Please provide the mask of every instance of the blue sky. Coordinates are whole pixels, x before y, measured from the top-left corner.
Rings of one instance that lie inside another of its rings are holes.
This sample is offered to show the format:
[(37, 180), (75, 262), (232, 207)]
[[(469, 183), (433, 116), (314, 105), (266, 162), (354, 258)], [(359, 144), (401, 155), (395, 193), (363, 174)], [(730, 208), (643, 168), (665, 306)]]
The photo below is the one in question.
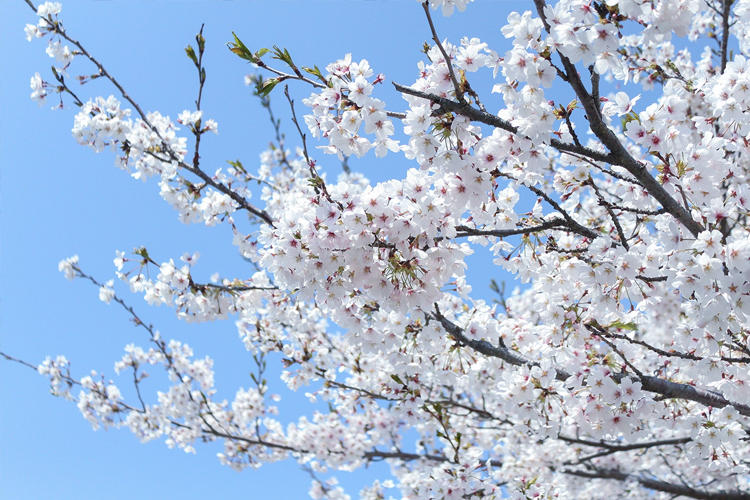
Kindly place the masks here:
[[(2, 0), (0, 9), (0, 146), (2, 222), (0, 299), (2, 306), (0, 350), (37, 365), (47, 355), (66, 354), (78, 379), (93, 368), (127, 387), (127, 381), (115, 377), (112, 367), (128, 343), (147, 345), (145, 333), (132, 326), (123, 310), (99, 301), (97, 288), (82, 281), (69, 282), (56, 270), (59, 260), (78, 253), (83, 269), (104, 281), (114, 277), (113, 252), (144, 245), (158, 262), (197, 251), (203, 254), (195, 273), (206, 282), (212, 273), (242, 277), (252, 270), (238, 257), (227, 227), (182, 226), (171, 208), (158, 196), (157, 182), (141, 183), (114, 167), (112, 153), (97, 154), (76, 144), (70, 135), (75, 108), (52, 112), (54, 96), (40, 109), (29, 98), (29, 80), (35, 72), (52, 81), (45, 40), (25, 41), (23, 25), (37, 20), (25, 2)], [(254, 70), (226, 49), (233, 30), (250, 48), (286, 46), (298, 64), (322, 67), (351, 51), (355, 60), (364, 58), (388, 79), (409, 85), (416, 77), (421, 45), (431, 36), (419, 2), (408, 1), (158, 2), (90, 1), (64, 2), (61, 16), (68, 31), (107, 67), (144, 109), (175, 117), (191, 107), (197, 93), (195, 69), (182, 51), (205, 22), (207, 82), (203, 101), (204, 117), (217, 119), (220, 135), (207, 137), (202, 149), (204, 167), (210, 171), (238, 158), (252, 167), (273, 135), (267, 116), (243, 84), (243, 76)], [(36, 498), (84, 499), (249, 497), (255, 499), (308, 498), (309, 477), (293, 461), (239, 474), (218, 464), (216, 446), (197, 445), (197, 455), (189, 455), (156, 442), (143, 445), (127, 430), (93, 431), (74, 405), (49, 395), (46, 379), (19, 365), (1, 361), (0, 366), (0, 490), (4, 500)], [(187, 341), (199, 357), (214, 357), (219, 395), (231, 400), (238, 387), (250, 385), (251, 359), (239, 340), (233, 322), (189, 326), (177, 321), (171, 309), (149, 307), (141, 298), (115, 286), (117, 291), (166, 337)], [(499, 31), (511, 9), (530, 10), (532, 3), (483, 0), (450, 18), (434, 13), (439, 35), (457, 43), (461, 36), (477, 36), (503, 52), (509, 45)], [(384, 161), (351, 161), (373, 181), (403, 176), (410, 163), (392, 154)], [(382, 465), (357, 474), (339, 473), (338, 477), (354, 497), (365, 482), (388, 474)], [(285, 394), (280, 409), (290, 417), (311, 411), (302, 398)], [(81, 99), (117, 92), (102, 78), (78, 89)], [(295, 145), (287, 108), (278, 89), (272, 96), (290, 144)], [(394, 110), (403, 109), (404, 103), (388, 83), (378, 94)], [(483, 294), (490, 276), (484, 268), (470, 273), (475, 289)], [(335, 158), (317, 155), (324, 169), (334, 176), (341, 170)], [(69, 71), (71, 75), (92, 73), (92, 66), (78, 57)], [(291, 84), (291, 90), (298, 102), (310, 93), (307, 87)], [(480, 90), (488, 107), (492, 107), (489, 82)]]

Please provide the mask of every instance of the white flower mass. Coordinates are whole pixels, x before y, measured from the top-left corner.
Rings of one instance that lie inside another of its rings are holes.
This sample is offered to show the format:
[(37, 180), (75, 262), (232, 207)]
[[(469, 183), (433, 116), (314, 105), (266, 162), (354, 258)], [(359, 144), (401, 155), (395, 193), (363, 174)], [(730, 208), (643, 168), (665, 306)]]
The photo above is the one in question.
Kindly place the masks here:
[[(237, 163), (210, 172), (197, 162), (201, 136), (219, 126), (200, 109), (183, 110), (176, 122), (157, 111), (143, 112), (104, 69), (113, 94), (85, 99), (73, 121), (73, 138), (96, 152), (113, 152), (115, 165), (142, 181), (158, 182), (161, 194), (184, 223), (226, 227), (242, 257), (255, 266), (250, 273), (198, 283), (191, 272), (199, 265), (210, 275), (210, 263), (185, 253), (180, 262), (139, 249), (115, 254), (117, 283), (90, 277), (76, 256), (58, 266), (68, 279), (84, 278), (97, 284), (102, 302), (125, 308), (127, 290), (191, 323), (234, 321), (243, 345), (261, 366), (274, 353), (285, 385), (327, 405), (328, 410), (282, 417), (261, 375), (229, 400), (217, 399), (212, 358), (198, 358), (186, 343), (165, 338), (129, 311), (151, 338), (147, 346), (128, 345), (114, 371), (129, 373), (118, 381), (152, 393), (142, 369), (164, 369), (170, 385), (157, 388), (154, 404), (127, 400), (115, 384), (96, 372), (76, 379), (65, 356), (49, 357), (38, 369), (51, 380), (52, 394), (73, 400), (93, 428), (126, 427), (142, 441), (163, 440), (170, 446), (196, 453), (204, 440), (224, 443), (219, 461), (237, 470), (292, 459), (317, 471), (349, 471), (387, 460), (393, 477), (374, 479), (359, 498), (450, 499), (580, 499), (645, 498), (750, 499), (750, 187), (750, 0), (722, 0), (561, 0), (553, 5), (537, 0), (521, 4), (531, 9), (508, 16), (495, 47), (476, 38), (441, 39), (433, 28), (433, 14), (472, 16), (469, 0), (430, 0), (423, 5), (433, 37), (414, 58), (414, 80), (395, 87), (405, 100), (388, 104), (378, 97), (389, 81), (366, 61), (348, 54), (322, 69), (297, 66), (283, 49), (253, 52), (236, 37), (229, 49), (262, 71), (263, 79), (246, 78), (262, 99), (284, 99), (280, 81), (309, 89), (293, 118), (300, 135), (271, 145), (255, 168)], [(25, 28), (29, 41), (45, 40), (58, 78), (48, 83), (37, 73), (31, 78), (32, 99), (41, 105), (67, 90), (62, 78), (90, 55), (74, 44), (60, 22), (60, 3), (38, 6), (39, 23)], [(523, 287), (494, 301), (480, 299), (465, 277), (470, 255), (481, 251), (498, 267), (518, 277)], [(366, 156), (388, 159), (401, 154), (413, 163), (407, 173), (374, 185), (348, 165), (335, 181), (323, 171), (322, 160)], [(313, 482), (312, 498), (351, 498), (335, 481)], [(493, 74), (495, 95), (481, 95), (469, 83), (476, 73)], [(544, 93), (563, 87), (576, 99), (555, 103)], [(680, 36), (706, 47), (704, 51), (677, 47)], [(490, 96), (503, 103), (499, 108), (482, 104)], [(200, 42), (191, 59), (200, 68)]]

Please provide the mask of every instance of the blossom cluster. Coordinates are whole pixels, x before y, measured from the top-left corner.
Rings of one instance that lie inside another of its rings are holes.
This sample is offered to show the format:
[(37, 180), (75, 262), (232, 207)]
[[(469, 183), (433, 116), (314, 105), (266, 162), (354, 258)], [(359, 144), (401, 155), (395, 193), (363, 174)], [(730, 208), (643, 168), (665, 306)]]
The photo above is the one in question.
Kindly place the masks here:
[[(330, 145), (323, 148), (324, 152), (347, 157), (353, 155), (361, 157), (374, 146), (377, 157), (385, 157), (388, 151), (399, 151), (398, 142), (390, 138), (395, 132), (394, 126), (384, 110), (385, 102), (372, 97), (373, 85), (384, 82), (384, 75), (377, 75), (372, 82), (367, 80), (373, 76), (373, 71), (365, 59), (357, 63), (351, 61), (351, 54), (347, 54), (345, 58), (327, 66), (329, 85), (319, 93), (315, 94), (302, 102), (313, 109), (313, 114), (305, 116), (305, 122), (314, 137), (326, 137)], [(375, 135), (374, 142), (361, 135), (362, 132)]]

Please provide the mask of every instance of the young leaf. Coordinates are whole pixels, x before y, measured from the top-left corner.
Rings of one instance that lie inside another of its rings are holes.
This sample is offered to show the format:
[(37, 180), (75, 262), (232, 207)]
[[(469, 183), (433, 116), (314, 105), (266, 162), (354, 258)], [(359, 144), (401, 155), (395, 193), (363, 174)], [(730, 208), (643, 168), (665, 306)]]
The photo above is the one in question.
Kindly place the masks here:
[(327, 85), (329, 85), (327, 81), (323, 76), (320, 70), (317, 66), (312, 67), (314, 68), (304, 67), (303, 65), (302, 70), (316, 77), (322, 82)]
[(635, 323), (631, 322), (627, 323), (624, 323), (618, 320), (612, 323), (610, 323), (609, 328), (615, 328), (625, 330), (634, 331), (638, 329), (637, 325)]
[(297, 76), (302, 76), (298, 68), (293, 62), (290, 54), (286, 48), (281, 49), (274, 45), (273, 47), (274, 53), (273, 58), (282, 61), (288, 65), (294, 72)]
[(291, 57), (287, 49), (284, 48), (283, 50), (274, 45), (273, 48), (274, 54), (273, 58), (281, 61), (285, 63), (291, 67), (293, 64)]
[(250, 51), (237, 36), (233, 31), (234, 42), (228, 42), (227, 45), (231, 51), (237, 55), (241, 58), (253, 63), (259, 62), (259, 58)]
[(198, 60), (196, 56), (195, 52), (192, 46), (190, 45), (189, 45), (184, 49), (187, 55), (193, 62), (197, 67), (198, 64)]
[(200, 33), (196, 35), (196, 40), (198, 45), (199, 53), (203, 53), (205, 49), (205, 39), (202, 34), (203, 33)]
[(237, 170), (243, 173), (247, 172), (243, 165), (242, 164), (239, 159), (235, 161), (227, 160), (227, 164), (228, 163)]
[(258, 95), (261, 97), (266, 97), (281, 80), (278, 78), (270, 78), (261, 84), (258, 90)]

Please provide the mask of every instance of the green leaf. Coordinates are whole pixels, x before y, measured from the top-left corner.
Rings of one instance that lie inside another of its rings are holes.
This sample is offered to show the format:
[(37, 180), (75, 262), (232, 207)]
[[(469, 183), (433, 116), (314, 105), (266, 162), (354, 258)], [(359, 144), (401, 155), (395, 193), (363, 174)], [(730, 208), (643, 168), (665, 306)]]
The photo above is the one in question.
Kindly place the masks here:
[(259, 62), (259, 57), (252, 53), (236, 35), (233, 31), (234, 42), (228, 42), (227, 45), (231, 51), (237, 55), (241, 58), (253, 63)]
[(200, 53), (203, 53), (205, 49), (205, 39), (201, 33), (200, 33), (196, 35), (196, 39)]
[(439, 403), (434, 403), (433, 407), (436, 412), (438, 415), (439, 417), (442, 413), (442, 405)]
[(314, 66), (314, 68), (304, 67), (303, 65), (302, 70), (316, 77), (320, 80), (325, 84), (328, 85), (327, 81), (323, 76), (320, 70), (317, 66)]
[(258, 89), (258, 95), (261, 97), (266, 97), (280, 81), (278, 78), (270, 78), (261, 84)]
[(677, 169), (678, 177), (683, 177), (686, 173), (688, 170), (688, 166), (683, 160), (679, 160), (676, 165)]
[(274, 45), (273, 48), (274, 55), (273, 56), (274, 59), (280, 60), (287, 64), (294, 72), (297, 76), (302, 76), (297, 66), (293, 62), (290, 54), (286, 48), (281, 49)]
[(399, 376), (395, 374), (391, 374), (391, 378), (397, 383), (403, 385), (404, 385), (402, 381), (399, 377)]
[(195, 65), (198, 65), (198, 61), (194, 50), (192, 46), (190, 45), (189, 45), (184, 49), (188, 57), (193, 61)]
[(231, 166), (240, 171), (245, 172), (247, 172), (246, 171), (241, 163), (239, 159), (235, 161), (227, 160), (227, 161)]
[(637, 326), (634, 322), (624, 323), (620, 321), (616, 321), (608, 325), (608, 328), (615, 328), (624, 330), (635, 331), (637, 330)]
[(280, 60), (290, 66), (294, 66), (290, 55), (287, 48), (281, 49), (274, 45), (273, 48), (274, 55), (273, 56), (274, 59)]
[(149, 260), (150, 258), (146, 248), (145, 247), (141, 247), (139, 248), (135, 248), (133, 252), (134, 254), (139, 256), (145, 259)]

